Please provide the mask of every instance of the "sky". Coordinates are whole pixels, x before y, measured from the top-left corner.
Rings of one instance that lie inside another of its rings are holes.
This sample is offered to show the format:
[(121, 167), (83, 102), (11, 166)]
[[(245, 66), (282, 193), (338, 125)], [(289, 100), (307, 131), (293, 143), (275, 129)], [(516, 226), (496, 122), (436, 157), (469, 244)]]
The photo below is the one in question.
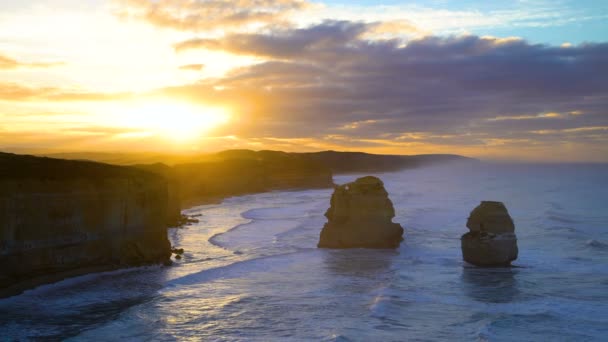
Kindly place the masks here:
[(601, 0), (552, 0), (486, 1), (478, 0), (374, 1), (240, 0), (5, 0), (0, 3), (0, 150), (33, 153), (90, 151), (200, 153), (236, 148), (300, 151), (337, 150), (392, 154), (454, 153), (489, 160), (588, 162), (608, 162), (608, 2)]

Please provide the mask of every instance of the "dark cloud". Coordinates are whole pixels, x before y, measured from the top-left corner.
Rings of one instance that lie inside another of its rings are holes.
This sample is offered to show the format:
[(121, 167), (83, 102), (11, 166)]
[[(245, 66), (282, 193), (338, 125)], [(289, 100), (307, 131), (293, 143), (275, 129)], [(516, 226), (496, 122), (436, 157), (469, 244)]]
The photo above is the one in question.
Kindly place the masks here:
[(327, 21), (322, 24), (308, 28), (275, 30), (272, 34), (230, 34), (220, 39), (193, 39), (182, 42), (175, 45), (175, 50), (179, 52), (184, 50), (202, 48), (202, 49), (221, 50), (232, 53), (261, 56), (275, 58), (301, 58), (307, 56), (317, 59), (321, 57), (318, 53), (339, 52), (334, 49), (355, 41), (366, 32), (376, 26), (375, 24), (354, 23), (346, 21)]
[[(431, 37), (408, 41), (396, 40), (369, 40), (365, 35), (376, 25), (339, 21), (328, 21), (309, 28), (278, 31), (272, 34), (233, 34), (217, 40), (193, 40), (177, 45), (177, 49), (198, 47), (264, 57), (267, 62), (240, 69), (221, 79), (203, 81), (199, 84), (168, 90), (173, 93), (204, 101), (231, 103), (238, 99), (239, 112), (251, 126), (240, 133), (256, 136), (260, 134), (277, 137), (322, 137), (338, 133), (356, 139), (378, 139), (398, 136), (410, 132), (422, 132), (433, 141), (455, 141), (455, 135), (469, 135), (467, 139), (483, 144), (488, 135), (501, 139), (542, 139), (546, 137), (529, 131), (545, 130), (558, 131), (587, 127), (608, 126), (608, 68), (608, 43), (561, 47), (533, 44), (517, 39), (482, 38), (477, 36)], [(344, 127), (369, 120), (374, 122), (357, 129), (345, 130)], [(570, 111), (583, 114), (569, 115)], [(556, 115), (541, 116), (548, 112)]]

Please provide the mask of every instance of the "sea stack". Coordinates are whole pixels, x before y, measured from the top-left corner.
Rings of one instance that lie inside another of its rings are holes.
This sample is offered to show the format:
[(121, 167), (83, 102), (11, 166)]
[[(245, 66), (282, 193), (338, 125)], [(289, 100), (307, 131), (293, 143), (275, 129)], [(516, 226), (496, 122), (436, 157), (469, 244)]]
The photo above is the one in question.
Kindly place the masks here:
[(484, 201), (470, 213), (467, 223), (467, 228), (471, 231), (461, 236), (461, 243), (463, 258), (466, 262), (477, 266), (488, 267), (508, 267), (513, 260), (517, 259), (518, 253), (517, 241), (514, 224), (505, 206), (502, 202)]
[(336, 186), (331, 199), (331, 205), (325, 214), (328, 220), (320, 234), (319, 248), (397, 248), (402, 240), (403, 230), (400, 224), (391, 222), (395, 215), (394, 208), (382, 181), (378, 177), (366, 176), (344, 185)]

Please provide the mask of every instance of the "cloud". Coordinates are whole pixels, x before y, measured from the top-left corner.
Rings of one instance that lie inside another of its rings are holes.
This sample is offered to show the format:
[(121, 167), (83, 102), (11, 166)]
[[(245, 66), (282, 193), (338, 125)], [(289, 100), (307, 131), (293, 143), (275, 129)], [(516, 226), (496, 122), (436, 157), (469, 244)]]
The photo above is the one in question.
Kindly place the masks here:
[(85, 92), (71, 90), (52, 87), (35, 88), (13, 83), (4, 83), (0, 82), (0, 100), (7, 101), (36, 101), (41, 100), (62, 102), (77, 101), (111, 101), (129, 98), (133, 94), (125, 93), (107, 93)]
[(235, 54), (260, 56), (272, 58), (301, 58), (305, 55), (315, 58), (324, 57), (318, 54), (330, 51), (335, 52), (341, 47), (354, 42), (365, 33), (379, 25), (373, 24), (356, 23), (345, 21), (326, 21), (321, 24), (306, 28), (298, 29), (288, 29), (276, 30), (269, 34), (248, 34), (242, 33), (230, 34), (218, 39), (192, 39), (176, 44), (174, 49), (178, 52), (186, 50), (199, 48), (213, 50), (220, 50)]
[(488, 119), (488, 121), (494, 121), (517, 120), (533, 120), (547, 118), (563, 118), (564, 116), (563, 114), (552, 112), (548, 112), (550, 113), (543, 113), (535, 115), (526, 115), (504, 116), (500, 116), (493, 118)]
[(5, 56), (0, 55), (0, 69), (13, 69), (19, 67), (20, 64), (15, 60)]
[(523, 39), (483, 37), (473, 35), (441, 37), (431, 36), (411, 40), (393, 39), (373, 39), (366, 35), (378, 24), (343, 21), (326, 21), (306, 28), (283, 29), (269, 33), (234, 33), (220, 39), (194, 39), (177, 45), (175, 49), (201, 48), (262, 57), (264, 62), (235, 70), (221, 79), (201, 80), (198, 84), (167, 89), (169, 93), (196, 101), (233, 104), (243, 120), (237, 132), (224, 132), (244, 137), (311, 138), (321, 139), (328, 136), (345, 135), (352, 141), (389, 142), (413, 132), (425, 132), (415, 141), (419, 143), (483, 145), (548, 139), (530, 131), (544, 129), (559, 131), (579, 127), (602, 127), (608, 125), (608, 79), (601, 76), (608, 72), (608, 44), (602, 43), (563, 47), (529, 43)]
[(60, 62), (50, 63), (24, 63), (12, 58), (0, 54), (0, 70), (6, 70), (22, 68), (45, 68), (58, 66), (65, 64)]
[(220, 29), (242, 28), (248, 25), (260, 25), (277, 24), (285, 22), (287, 15), (294, 12), (312, 6), (309, 2), (302, 0), (241, 0), (237, 2), (230, 0), (114, 0), (118, 6), (115, 12), (119, 17), (143, 20), (157, 26), (185, 31), (204, 31)]
[(188, 65), (183, 65), (179, 67), (180, 70), (189, 71), (200, 71), (204, 69), (205, 65), (203, 64), (186, 64)]

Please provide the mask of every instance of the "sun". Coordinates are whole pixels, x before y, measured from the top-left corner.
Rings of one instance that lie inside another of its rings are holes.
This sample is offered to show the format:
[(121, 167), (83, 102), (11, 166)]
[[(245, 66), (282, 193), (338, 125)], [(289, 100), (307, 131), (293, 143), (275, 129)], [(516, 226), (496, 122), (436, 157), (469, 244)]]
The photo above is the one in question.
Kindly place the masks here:
[(184, 103), (168, 101), (145, 101), (124, 106), (120, 111), (119, 115), (120, 125), (126, 127), (178, 141), (188, 141), (202, 136), (217, 127), (228, 122), (230, 117), (228, 112), (225, 108), (201, 106)]

